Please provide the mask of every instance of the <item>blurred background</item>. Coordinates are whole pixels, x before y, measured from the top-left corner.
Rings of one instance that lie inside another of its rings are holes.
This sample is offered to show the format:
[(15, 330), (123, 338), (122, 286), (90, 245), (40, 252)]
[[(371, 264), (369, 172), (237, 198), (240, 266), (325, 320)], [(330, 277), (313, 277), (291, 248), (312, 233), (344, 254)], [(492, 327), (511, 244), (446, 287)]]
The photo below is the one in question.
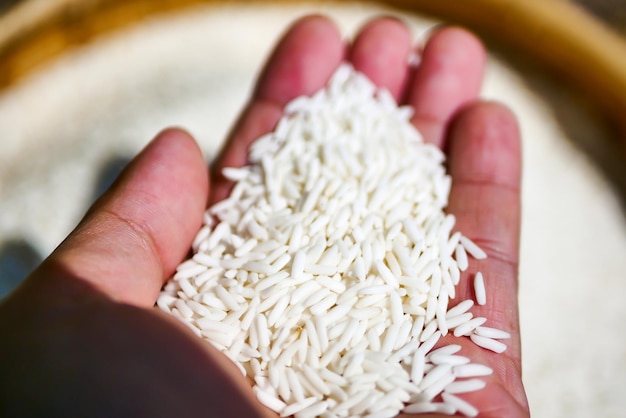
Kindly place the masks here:
[[(250, 2), (154, 1), (164, 9), (109, 25), (102, 22), (131, 8), (91, 9), (85, 4), (117, 3), (111, 0), (0, 0), (0, 299), (11, 291), (33, 268), (55, 248), (80, 219), (87, 207), (106, 189), (128, 161), (161, 129), (169, 125), (185, 126), (198, 140), (209, 163), (246, 99), (259, 68), (282, 31), (297, 17), (317, 11), (332, 16), (348, 38), (371, 17), (381, 13), (397, 15), (409, 24), (416, 39), (423, 39), (433, 26), (449, 20), (431, 10), (409, 7), (410, 11), (388, 7), (384, 2)], [(533, 417), (624, 417), (626, 402), (626, 340), (626, 302), (626, 131), (619, 131), (620, 117), (606, 115), (597, 98), (520, 45), (477, 24), (475, 28), (487, 46), (490, 55), (482, 96), (506, 103), (519, 116), (523, 138), (524, 165), (520, 296), (525, 379)], [(570, 5), (617, 38), (618, 46), (626, 37), (626, 0), (575, 0)], [(598, 65), (599, 82), (603, 81), (601, 63), (587, 62), (569, 69), (573, 75)], [(537, 36), (523, 21), (512, 19), (520, 38)], [(35, 45), (56, 53), (23, 57), (18, 53)], [(56, 24), (44, 37), (29, 28), (52, 21)], [(580, 25), (581, 36), (593, 42), (595, 33)], [(568, 3), (564, 0), (527, 0), (544, 4)], [(626, 69), (626, 52), (614, 61)], [(67, 12), (51, 21), (56, 6)], [(150, 2), (128, 1), (150, 10)], [(13, 36), (25, 30), (29, 35)]]
[[(626, 0), (571, 0), (574, 2), (582, 6), (591, 13), (614, 27), (618, 31), (626, 32)], [(0, 0), (0, 13), (3, 13), (9, 10), (10, 8), (19, 3), (28, 0)]]

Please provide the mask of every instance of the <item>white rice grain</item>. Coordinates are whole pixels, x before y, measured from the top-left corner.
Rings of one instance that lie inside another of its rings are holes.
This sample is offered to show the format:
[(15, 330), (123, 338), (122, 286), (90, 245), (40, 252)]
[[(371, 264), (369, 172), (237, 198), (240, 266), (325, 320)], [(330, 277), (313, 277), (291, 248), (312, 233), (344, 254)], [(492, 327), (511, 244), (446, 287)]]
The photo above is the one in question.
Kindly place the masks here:
[(475, 334), (471, 334), (470, 337), (473, 343), (481, 347), (492, 351), (496, 353), (500, 353), (504, 352), (507, 348), (506, 344), (491, 338), (486, 337)]
[(460, 398), (450, 393), (443, 392), (442, 399), (446, 404), (450, 405), (456, 409), (456, 411), (462, 414), (467, 417), (476, 417), (478, 414), (478, 410), (474, 406)]
[(485, 381), (480, 379), (467, 379), (463, 380), (457, 380), (446, 387), (444, 393), (449, 393), (453, 394), (466, 393), (477, 391), (483, 389), (486, 385)]
[(328, 401), (319, 401), (301, 410), (295, 414), (295, 418), (314, 418), (320, 415), (328, 409)]
[(446, 315), (447, 319), (449, 319), (458, 315), (464, 314), (466, 312), (473, 306), (474, 302), (473, 300), (469, 299), (468, 299), (459, 303), (455, 306), (447, 311)]
[(254, 386), (253, 389), (256, 396), (259, 401), (264, 405), (275, 412), (280, 413), (287, 405), (277, 397), (267, 392), (260, 389), (259, 386)]
[(487, 254), (475, 243), (472, 240), (465, 236), (461, 236), (460, 241), (466, 251), (475, 259), (480, 260), (487, 258)]
[(485, 305), (487, 300), (486, 295), (485, 285), (482, 273), (481, 272), (477, 272), (474, 278), (473, 287), (476, 300), (477, 304), (481, 305)]
[(474, 331), (474, 333), (480, 336), (486, 337), (494, 339), (507, 339), (511, 338), (511, 334), (505, 331), (499, 329), (488, 327), (482, 326), (478, 326)]
[[(492, 370), (457, 354), (460, 345), (446, 345), (433, 349), (450, 330), (456, 338), (468, 336), (479, 346), (497, 352), (507, 347), (499, 340), (511, 337), (509, 333), (484, 326), (485, 318), (473, 318), (471, 299), (450, 308), (463, 272), (470, 268), (471, 259), (485, 259), (485, 252), (455, 228), (455, 216), (444, 212), (452, 180), (445, 172), (443, 151), (424, 142), (410, 120), (413, 110), (409, 107), (398, 108), (389, 92), (377, 89), (372, 82), (346, 65), (341, 67), (326, 86), (311, 97), (297, 97), (289, 103), (275, 130), (251, 143), (247, 167), (224, 169), (224, 175), (236, 183), (229, 197), (205, 211), (204, 224), (192, 242), (193, 256), (179, 265), (176, 273), (163, 289), (156, 306), (180, 318), (197, 334), (225, 353), (254, 384), (254, 391), (261, 402), (282, 416), (323, 417), (361, 416), (379, 418), (395, 416), (403, 410), (408, 413), (432, 412), (472, 414), (472, 407), (453, 395), (481, 389), (482, 381), (474, 377), (490, 374)], [(479, 272), (474, 282), (476, 304), (486, 303), (484, 282)], [(444, 402), (431, 402), (442, 393)]]
[(453, 373), (457, 378), (476, 377), (487, 376), (493, 374), (493, 369), (487, 366), (481, 364), (469, 363), (471, 364), (459, 365), (453, 367)]
[(454, 336), (457, 337), (468, 335), (474, 331), (478, 327), (484, 324), (487, 319), (483, 317), (476, 317), (456, 327), (453, 332)]

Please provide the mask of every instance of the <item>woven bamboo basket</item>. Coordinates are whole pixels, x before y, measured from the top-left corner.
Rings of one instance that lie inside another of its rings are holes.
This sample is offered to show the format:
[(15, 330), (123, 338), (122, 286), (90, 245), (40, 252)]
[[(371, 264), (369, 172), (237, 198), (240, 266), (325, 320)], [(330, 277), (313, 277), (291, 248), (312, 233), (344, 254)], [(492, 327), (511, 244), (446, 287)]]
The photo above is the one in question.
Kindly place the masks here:
[[(518, 51), (519, 54), (541, 63), (546, 69), (564, 79), (589, 99), (610, 124), (619, 129), (618, 136), (625, 140), (616, 143), (626, 161), (626, 119), (622, 116), (626, 105), (626, 43), (624, 39), (573, 4), (564, 0), (529, 1), (525, 0), (385, 0), (377, 2), (402, 10), (431, 16), (439, 20), (463, 25), (486, 37), (496, 40), (504, 48)], [(233, 1), (199, 0), (25, 0), (0, 19), (0, 88), (8, 86), (48, 61), (74, 47), (88, 42), (98, 35), (124, 27), (152, 15), (167, 13), (199, 3), (237, 3)]]

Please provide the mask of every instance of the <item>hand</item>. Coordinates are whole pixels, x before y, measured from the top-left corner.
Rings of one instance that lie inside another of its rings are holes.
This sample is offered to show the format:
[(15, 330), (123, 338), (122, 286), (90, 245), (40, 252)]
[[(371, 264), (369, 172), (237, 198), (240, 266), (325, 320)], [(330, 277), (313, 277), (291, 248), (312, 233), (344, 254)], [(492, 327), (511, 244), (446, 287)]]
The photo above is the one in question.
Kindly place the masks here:
[[(221, 167), (244, 165), (248, 143), (272, 129), (281, 115), (282, 106), (296, 96), (312, 93), (321, 88), (344, 58), (379, 85), (388, 88), (397, 99), (415, 107), (414, 122), (428, 140), (446, 149), (454, 182), (448, 210), (456, 215), (458, 228), (486, 249), (489, 259), (473, 263), (473, 271), (481, 270), (488, 281), (488, 305), (474, 308), (477, 314), (489, 317), (491, 325), (513, 332), (507, 352), (498, 356), (467, 343), (467, 355), (495, 369), (485, 389), (465, 397), (487, 417), (521, 417), (529, 415), (522, 384), (517, 304), (520, 157), (519, 136), (514, 116), (501, 105), (477, 101), (485, 57), (482, 46), (471, 34), (456, 28), (439, 29), (421, 51), (421, 64), (413, 70), (406, 62), (412, 47), (408, 30), (396, 19), (378, 19), (365, 26), (350, 47), (345, 47), (336, 28), (323, 17), (307, 17), (296, 23), (281, 40), (261, 75), (252, 98), (235, 127), (209, 181), (200, 150), (188, 133), (174, 129), (163, 131), (131, 163), (107, 193), (89, 211), (75, 230), (9, 298), (0, 303), (0, 416), (185, 416), (253, 417), (274, 416), (256, 401), (246, 381), (223, 355), (198, 338), (175, 319), (152, 308), (161, 287), (185, 256), (200, 225), (207, 202), (219, 201), (227, 194), (229, 185), (219, 173)], [(470, 298), (467, 280), (462, 280), (458, 298)]]

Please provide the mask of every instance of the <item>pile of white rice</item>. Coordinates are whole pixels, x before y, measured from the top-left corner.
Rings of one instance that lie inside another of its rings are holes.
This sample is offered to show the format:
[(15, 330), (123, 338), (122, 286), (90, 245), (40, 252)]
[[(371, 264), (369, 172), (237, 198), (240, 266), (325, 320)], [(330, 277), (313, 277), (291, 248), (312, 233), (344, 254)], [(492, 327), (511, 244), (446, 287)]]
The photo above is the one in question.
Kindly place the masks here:
[[(443, 165), (445, 155), (436, 147), (425, 143), (409, 121), (413, 109), (397, 106), (392, 96), (346, 64), (340, 67), (326, 87), (311, 97), (299, 97), (289, 103), (275, 131), (256, 140), (249, 151), (249, 166), (225, 169), (224, 174), (236, 183), (230, 197), (207, 210), (204, 224), (193, 244), (194, 256), (180, 265), (173, 279), (166, 284), (156, 304), (176, 316), (229, 357), (251, 381), (258, 400), (282, 416), (311, 417), (395, 417), (399, 412), (477, 415), (477, 409), (463, 399), (461, 394), (482, 389), (486, 383), (479, 378), (493, 373), (491, 369), (459, 354), (461, 346), (454, 344), (434, 348), (441, 336), (451, 333), (495, 352), (504, 352), (507, 332), (484, 326), (486, 318), (472, 316), (473, 300), (453, 301), (462, 271), (468, 268), (468, 255), (479, 260), (487, 256), (477, 245), (454, 229), (455, 217), (444, 212), (452, 182)], [(486, 304), (483, 276), (479, 273), (473, 276), (475, 303)]]

